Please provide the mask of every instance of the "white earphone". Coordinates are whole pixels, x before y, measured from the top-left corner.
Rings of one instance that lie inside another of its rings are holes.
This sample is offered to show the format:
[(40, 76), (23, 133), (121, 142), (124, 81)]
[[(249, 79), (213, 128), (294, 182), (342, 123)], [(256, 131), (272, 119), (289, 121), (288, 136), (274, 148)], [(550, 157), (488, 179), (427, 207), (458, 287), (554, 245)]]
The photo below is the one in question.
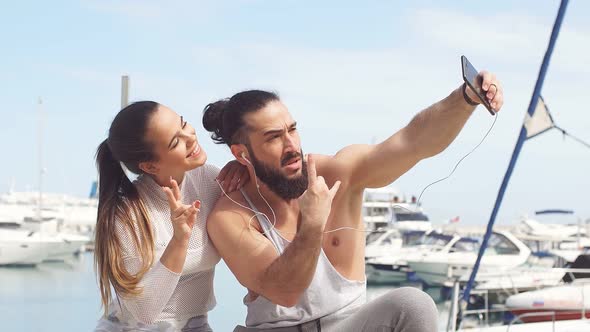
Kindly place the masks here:
[(242, 159), (243, 157), (244, 159), (247, 163), (251, 164), (251, 163), (247, 157), (245, 156), (245, 152), (242, 152), (241, 155)]
[[(428, 188), (433, 185), (447, 179), (452, 176), (462, 161), (478, 149), (493, 129), (498, 117), (497, 115), (494, 119), (492, 124), (486, 133), (477, 145), (469, 152), (460, 159), (450, 173), (450, 174), (443, 178), (433, 182), (423, 188), (415, 205), (419, 206), (423, 195)], [(274, 229), (276, 224), (276, 214), (270, 205), (261, 193), (260, 191), (255, 172), (254, 173), (254, 179), (258, 193), (272, 212), (273, 216), (273, 222), (271, 223), (269, 218), (263, 213), (256, 211), (233, 200), (224, 190), (218, 180), (217, 182), (224, 195), (228, 197), (231, 201), (240, 206), (255, 213), (250, 219), (248, 225), (249, 229), (252, 219), (259, 215), (263, 215), (271, 224), (271, 229)], [(366, 233), (372, 233), (373, 231), (348, 227), (341, 227), (323, 232), (325, 234), (343, 230), (351, 230)], [(241, 157), (248, 163), (253, 166), (242, 150)], [(413, 211), (405, 207), (398, 205), (394, 205), (410, 212), (414, 213), (417, 211)], [(281, 231), (277, 230), (279, 233), (283, 233)], [(266, 234), (265, 230), (262, 234)]]

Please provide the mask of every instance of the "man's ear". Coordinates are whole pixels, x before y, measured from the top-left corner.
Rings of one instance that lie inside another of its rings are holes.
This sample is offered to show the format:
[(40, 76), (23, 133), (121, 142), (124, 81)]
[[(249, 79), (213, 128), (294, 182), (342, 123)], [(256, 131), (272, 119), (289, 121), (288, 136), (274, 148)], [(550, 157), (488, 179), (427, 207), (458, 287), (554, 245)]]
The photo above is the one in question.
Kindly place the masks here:
[(158, 171), (159, 173), (159, 169), (157, 166), (154, 162), (140, 162), (138, 166), (144, 172), (148, 174), (157, 175)]
[(232, 144), (230, 148), (232, 154), (236, 159), (236, 160), (242, 164), (242, 165), (247, 166), (250, 164), (249, 161), (248, 152), (246, 146), (243, 144)]

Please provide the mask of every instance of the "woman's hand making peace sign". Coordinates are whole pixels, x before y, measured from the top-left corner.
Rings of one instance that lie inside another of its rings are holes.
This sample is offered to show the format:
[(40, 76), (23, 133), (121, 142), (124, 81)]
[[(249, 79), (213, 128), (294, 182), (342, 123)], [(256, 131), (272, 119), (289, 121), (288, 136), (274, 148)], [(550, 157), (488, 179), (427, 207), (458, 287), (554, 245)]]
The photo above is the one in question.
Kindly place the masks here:
[(170, 181), (171, 187), (162, 187), (167, 196), (171, 214), (171, 220), (174, 232), (173, 236), (176, 240), (187, 241), (190, 237), (194, 223), (195, 225), (197, 215), (200, 210), (201, 203), (198, 199), (189, 205), (183, 204), (181, 199), (180, 190), (177, 182), (171, 178)]

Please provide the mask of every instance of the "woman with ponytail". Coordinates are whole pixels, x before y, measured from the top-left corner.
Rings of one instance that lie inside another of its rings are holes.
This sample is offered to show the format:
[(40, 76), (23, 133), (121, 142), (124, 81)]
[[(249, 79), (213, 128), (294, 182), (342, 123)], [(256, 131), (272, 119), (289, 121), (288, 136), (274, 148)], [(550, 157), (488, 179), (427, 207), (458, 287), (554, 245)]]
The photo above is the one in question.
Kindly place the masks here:
[[(245, 169), (236, 162), (230, 162), (221, 173), (215, 166), (205, 164), (207, 157), (199, 144), (193, 127), (172, 110), (155, 102), (143, 101), (131, 104), (117, 114), (110, 127), (108, 138), (98, 146), (96, 161), (99, 174), (99, 201), (95, 243), (95, 265), (105, 316), (99, 321), (96, 331), (211, 331), (207, 321), (207, 314), (216, 304), (213, 289), (214, 266), (221, 260), (208, 238), (205, 220), (222, 192), (215, 179), (221, 180), (226, 191), (236, 190), (248, 175)], [(128, 178), (122, 166), (139, 176), (132, 183)]]

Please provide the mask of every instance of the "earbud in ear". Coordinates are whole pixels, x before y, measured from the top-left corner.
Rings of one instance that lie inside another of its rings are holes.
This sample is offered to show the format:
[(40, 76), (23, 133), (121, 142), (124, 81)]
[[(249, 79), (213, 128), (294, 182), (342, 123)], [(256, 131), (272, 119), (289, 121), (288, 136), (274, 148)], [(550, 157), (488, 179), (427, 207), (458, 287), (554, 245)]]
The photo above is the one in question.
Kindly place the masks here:
[(244, 160), (250, 164), (252, 163), (248, 160), (248, 159), (245, 154), (245, 152), (243, 152), (242, 151), (241, 156)]

